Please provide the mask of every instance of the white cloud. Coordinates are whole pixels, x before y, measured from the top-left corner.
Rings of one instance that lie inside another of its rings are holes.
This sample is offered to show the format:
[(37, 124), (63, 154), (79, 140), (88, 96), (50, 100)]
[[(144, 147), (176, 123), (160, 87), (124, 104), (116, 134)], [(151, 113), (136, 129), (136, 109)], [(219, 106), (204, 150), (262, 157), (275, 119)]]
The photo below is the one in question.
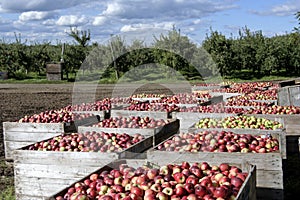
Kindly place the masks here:
[(56, 24), (56, 20), (52, 19), (46, 19), (48, 20), (44, 20), (42, 23), (42, 25), (49, 26), (55, 25)]
[(95, 26), (99, 26), (104, 25), (107, 20), (107, 17), (103, 16), (96, 16), (93, 21), (92, 24)]
[(145, 0), (135, 1), (137, 0), (120, 1), (114, 0), (116, 1), (110, 1), (107, 5), (106, 10), (104, 10), (102, 14), (106, 16), (117, 16), (121, 18), (131, 19), (136, 18), (142, 19), (157, 18), (157, 19), (162, 17), (172, 19), (170, 18), (180, 19), (189, 17), (191, 18), (202, 17), (219, 11), (231, 9), (236, 7), (236, 6), (225, 1), (194, 0), (181, 1), (173, 0), (166, 0), (162, 1), (154, 0)]
[(200, 19), (197, 19), (193, 21), (193, 24), (197, 25), (198, 24), (202, 23), (204, 21)]
[(24, 21), (28, 21), (43, 20), (48, 18), (54, 15), (52, 14), (54, 13), (48, 12), (44, 12), (34, 11), (30, 11), (28, 12), (24, 12), (19, 16), (19, 20)]
[(137, 24), (125, 25), (122, 27), (121, 27), (120, 31), (123, 32), (127, 32), (140, 30), (145, 29), (152, 29), (150, 28), (157, 29), (162, 29), (169, 30), (173, 27), (174, 23), (175, 22), (163, 22), (161, 23), (144, 24)]
[(4, 10), (12, 12), (36, 11), (48, 11), (60, 9), (65, 9), (89, 2), (92, 2), (88, 0), (37, 0), (32, 0), (28, 1), (20, 0), (2, 0), (1, 3), (1, 10)]
[(296, 12), (300, 10), (300, 2), (299, 0), (295, 1), (289, 1), (284, 4), (275, 5), (268, 10), (260, 11), (254, 10), (256, 11), (250, 11), (251, 13), (264, 16), (267, 15), (283, 16), (287, 16), (295, 14)]
[(87, 17), (83, 16), (69, 15), (63, 15), (65, 16), (61, 16), (57, 21), (56, 24), (62, 26), (72, 26), (83, 25), (87, 23), (88, 21)]

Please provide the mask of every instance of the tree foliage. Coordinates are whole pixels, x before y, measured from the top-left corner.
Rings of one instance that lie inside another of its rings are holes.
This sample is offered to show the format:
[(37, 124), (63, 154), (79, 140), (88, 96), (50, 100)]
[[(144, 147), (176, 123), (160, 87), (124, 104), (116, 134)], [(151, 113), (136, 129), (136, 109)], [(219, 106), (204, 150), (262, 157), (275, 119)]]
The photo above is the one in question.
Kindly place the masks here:
[[(91, 38), (90, 31), (80, 31), (75, 28), (71, 29), (68, 34), (75, 42), (66, 44), (58, 43), (55, 45), (47, 42), (29, 44), (25, 41), (22, 41), (21, 35), (15, 34), (15, 41), (10, 43), (0, 40), (0, 71), (7, 71), (10, 77), (17, 78), (26, 78), (28, 73), (33, 72), (41, 75), (45, 75), (45, 69), (47, 62), (60, 62), (62, 45), (64, 45), (65, 49), (63, 57), (66, 71), (76, 73), (81, 69), (83, 73), (87, 72), (91, 73), (101, 71), (103, 77), (118, 79), (127, 72), (138, 66), (145, 66), (145, 69), (152, 67), (144, 64), (157, 63), (169, 67), (182, 74), (186, 79), (201, 78), (217, 75), (219, 73), (224, 77), (229, 77), (240, 76), (242, 71), (248, 72), (253, 77), (259, 77), (276, 74), (285, 75), (299, 75), (300, 71), (300, 31), (269, 37), (264, 36), (262, 31), (252, 31), (246, 27), (239, 30), (237, 37), (228, 37), (217, 31), (212, 30), (207, 35), (201, 46), (196, 44), (174, 27), (174, 28), (167, 33), (153, 38), (154, 43), (148, 46), (143, 41), (135, 40), (130, 43), (123, 38), (115, 36), (106, 44), (89, 43)], [(300, 24), (300, 11), (296, 16)], [(167, 74), (171, 77), (175, 74)]]

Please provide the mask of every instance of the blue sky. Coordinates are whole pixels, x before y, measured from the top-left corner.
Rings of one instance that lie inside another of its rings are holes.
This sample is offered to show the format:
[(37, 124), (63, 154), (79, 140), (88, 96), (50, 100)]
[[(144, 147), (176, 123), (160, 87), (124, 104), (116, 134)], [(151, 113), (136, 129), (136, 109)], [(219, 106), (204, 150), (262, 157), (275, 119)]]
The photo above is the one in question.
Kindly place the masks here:
[(246, 26), (252, 30), (262, 30), (265, 35), (270, 36), (277, 34), (282, 34), (291, 32), (298, 23), (294, 15), (298, 11), (300, 11), (300, 0), (190, 0), (102, 0), (100, 1), (92, 0), (2, 0), (0, 2), (0, 38), (9, 41), (14, 41), (14, 33), (21, 34), (23, 40), (34, 42), (50, 41), (55, 44), (56, 41), (69, 42), (73, 40), (65, 33), (72, 27), (76, 27), (81, 30), (91, 30), (92, 41), (99, 42), (108, 39), (111, 34), (117, 35), (145, 29), (162, 29), (171, 30), (174, 25), (194, 40), (201, 42), (209, 31), (210, 27), (214, 30), (220, 31), (227, 36), (236, 36), (239, 29)]

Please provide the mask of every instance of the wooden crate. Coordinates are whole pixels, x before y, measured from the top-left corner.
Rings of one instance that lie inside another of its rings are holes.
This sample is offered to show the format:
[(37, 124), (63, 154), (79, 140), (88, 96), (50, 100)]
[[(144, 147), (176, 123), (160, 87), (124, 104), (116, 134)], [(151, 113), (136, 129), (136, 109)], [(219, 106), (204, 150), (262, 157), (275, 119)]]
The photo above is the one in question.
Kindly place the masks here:
[(283, 121), (285, 128), (286, 137), (287, 145), (286, 144), (287, 152), (290, 153), (297, 153), (299, 152), (298, 145), (298, 138), (300, 135), (300, 125), (299, 123), (300, 119), (300, 115), (290, 115), (284, 114), (286, 115), (268, 114), (250, 114), (253, 116), (257, 117), (261, 117), (273, 120), (280, 119)]
[[(245, 181), (240, 190), (235, 200), (256, 200), (256, 190), (255, 186), (256, 180), (256, 167), (242, 161), (235, 163), (230, 162), (229, 164), (232, 164), (237, 166), (241, 168), (243, 172), (248, 172), (249, 174), (245, 180)], [(163, 158), (155, 162), (153, 162), (146, 160), (139, 160), (133, 159), (135, 160), (120, 160), (113, 162), (112, 162), (105, 166), (93, 172), (94, 173), (100, 173), (105, 170), (118, 169), (118, 168), (121, 164), (126, 164), (131, 167), (136, 168), (140, 167), (144, 165), (150, 165), (153, 163), (158, 167), (163, 165), (170, 164), (165, 162)], [(74, 186), (76, 182), (83, 181), (91, 175), (92, 173), (89, 174), (89, 175), (75, 182), (71, 185), (70, 186), (63, 189), (59, 192), (53, 195), (48, 199), (51, 200), (55, 200), (55, 198), (59, 196), (63, 196), (67, 191), (69, 187), (73, 187)], [(208, 163), (211, 164), (222, 164), (217, 160), (212, 160)], [(176, 162), (172, 162), (172, 164), (182, 164), (177, 162)]]
[[(235, 114), (229, 115), (231, 114), (226, 114), (222, 115), (222, 113), (220, 116), (216, 115), (212, 115), (208, 117), (206, 116), (198, 117), (198, 121), (197, 121), (188, 128), (188, 130), (193, 131), (197, 129), (200, 129), (195, 127), (196, 123), (202, 119), (206, 118), (210, 118), (218, 120), (220, 120), (227, 117), (232, 116), (238, 116), (241, 114)], [(283, 128), (272, 130), (267, 130), (270, 131), (285, 131), (286, 129), (285, 130), (286, 125), (285, 124), (285, 120), (283, 118), (276, 116), (278, 117), (273, 118), (263, 117), (263, 116), (260, 118), (265, 118), (271, 120), (279, 122), (281, 125), (282, 123)], [(263, 130), (265, 129), (259, 129), (243, 128), (238, 130), (248, 130), (252, 132), (258, 132)], [(228, 130), (227, 128), (215, 128), (217, 129)], [(233, 128), (235, 129), (229, 129), (231, 130), (235, 130), (238, 128)], [(248, 116), (253, 116), (251, 115), (245, 115)], [(212, 129), (211, 127), (210, 129)]]
[(82, 178), (93, 171), (115, 160), (127, 158), (134, 158), (144, 151), (153, 146), (153, 136), (149, 133), (145, 133), (145, 139), (125, 150), (121, 152), (114, 152), (110, 153), (102, 152), (67, 152), (45, 151), (38, 151), (26, 150), (29, 146), (15, 150), (13, 155), (14, 161), (15, 189), (16, 199), (44, 199), (52, 195), (57, 192), (62, 188), (66, 187), (75, 181)]
[(152, 142), (153, 146), (157, 145), (178, 132), (179, 128), (179, 120), (177, 119), (173, 119), (175, 120), (171, 120), (171, 122), (163, 126), (154, 128), (144, 129), (123, 128), (107, 128), (97, 127), (79, 126), (78, 128), (78, 132), (94, 131), (99, 132), (99, 131), (121, 133), (129, 133), (133, 134), (139, 132), (137, 133), (145, 134), (153, 136), (153, 140)]
[(73, 132), (77, 132), (77, 127), (83, 125), (90, 125), (98, 122), (98, 120), (96, 116), (90, 117), (70, 123), (30, 123), (8, 122), (3, 122), (3, 133), (4, 139), (5, 155), (5, 159), (10, 160), (14, 157), (12, 155), (14, 150), (23, 147), (42, 140), (53, 137), (61, 133)]
[[(226, 152), (198, 152), (194, 153), (188, 152), (181, 152), (159, 151), (156, 147), (147, 151), (147, 158), (152, 162), (159, 159), (163, 157), (165, 162), (182, 161), (194, 162), (198, 160), (203, 160), (208, 162), (212, 159), (218, 159), (223, 162), (236, 162), (240, 160), (243, 160), (257, 167), (257, 187), (264, 188), (278, 189), (283, 190), (283, 171), (282, 166), (283, 158), (286, 158), (284, 137), (281, 132), (273, 133), (275, 132), (264, 132), (271, 134), (273, 137), (278, 139), (280, 152), (264, 153), (260, 154), (256, 153), (242, 153), (236, 152), (232, 153)], [(242, 132), (233, 128), (231, 132), (240, 133), (250, 133), (246, 131)], [(261, 134), (263, 133), (252, 133), (253, 135)], [(207, 130), (212, 130), (210, 129), (204, 129)], [(221, 130), (227, 130), (223, 129), (218, 129)]]
[(206, 118), (224, 118), (230, 116), (237, 116), (237, 114), (227, 113), (207, 113), (189, 112), (173, 112), (172, 114), (172, 118), (175, 118), (180, 120), (180, 128), (183, 129), (189, 129), (190, 127), (201, 119)]

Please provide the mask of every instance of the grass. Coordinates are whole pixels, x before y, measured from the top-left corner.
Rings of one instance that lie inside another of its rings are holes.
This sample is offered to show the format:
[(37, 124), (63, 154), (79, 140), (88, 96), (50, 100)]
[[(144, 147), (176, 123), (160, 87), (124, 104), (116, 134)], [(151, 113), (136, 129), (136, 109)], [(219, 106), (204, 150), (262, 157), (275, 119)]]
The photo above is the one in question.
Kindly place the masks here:
[(12, 186), (7, 187), (4, 191), (3, 190), (0, 194), (0, 199), (3, 200), (13, 200), (17, 199), (15, 197), (14, 191), (14, 187)]

